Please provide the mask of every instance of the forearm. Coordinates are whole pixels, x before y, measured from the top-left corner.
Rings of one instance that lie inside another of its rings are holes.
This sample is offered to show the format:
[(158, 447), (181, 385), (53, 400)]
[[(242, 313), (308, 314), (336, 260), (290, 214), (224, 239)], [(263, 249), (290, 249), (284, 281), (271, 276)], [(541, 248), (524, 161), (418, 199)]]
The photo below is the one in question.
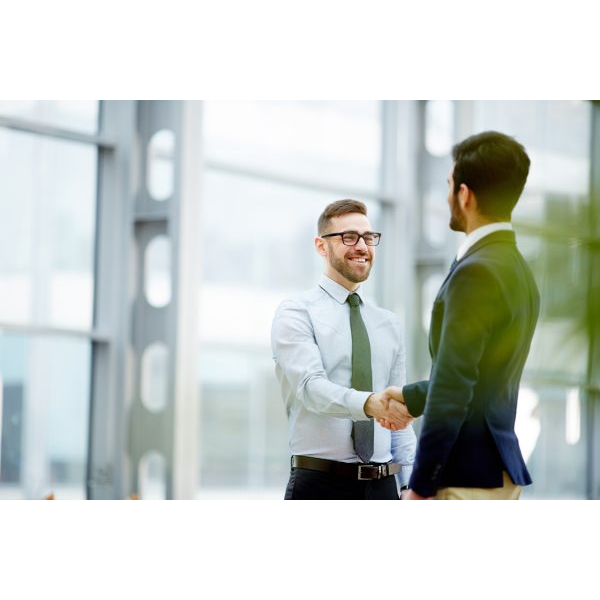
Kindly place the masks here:
[(307, 381), (299, 383), (296, 392), (296, 396), (306, 409), (315, 413), (338, 418), (350, 418), (354, 420), (364, 420), (368, 418), (364, 410), (365, 404), (371, 393), (370, 391), (359, 391), (333, 383), (319, 373), (318, 375), (307, 375)]
[(451, 352), (442, 347), (436, 361), (429, 384), (415, 464), (409, 487), (424, 496), (431, 496), (436, 493), (442, 471), (455, 444), (465, 420), (469, 406), (472, 401), (475, 384), (478, 379), (478, 365), (480, 353), (480, 345), (475, 343)]
[(455, 444), (464, 420), (465, 412), (457, 411), (453, 414), (427, 410), (423, 418), (423, 422), (419, 438), (416, 456), (410, 480), (409, 487), (422, 496), (433, 496), (437, 492), (441, 475), (450, 453)]

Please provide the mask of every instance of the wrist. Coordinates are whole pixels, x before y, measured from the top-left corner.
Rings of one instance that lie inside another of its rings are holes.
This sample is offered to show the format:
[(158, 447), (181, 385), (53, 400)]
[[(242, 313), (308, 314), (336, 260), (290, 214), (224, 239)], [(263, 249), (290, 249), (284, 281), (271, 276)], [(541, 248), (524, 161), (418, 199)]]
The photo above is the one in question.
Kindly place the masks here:
[(377, 393), (371, 393), (367, 398), (364, 404), (363, 410), (366, 416), (370, 418), (375, 418), (377, 409), (376, 408), (377, 404), (376, 397)]
[(354, 421), (363, 421), (369, 418), (365, 412), (367, 400), (372, 392), (366, 391), (362, 391), (350, 390), (348, 401), (349, 416)]

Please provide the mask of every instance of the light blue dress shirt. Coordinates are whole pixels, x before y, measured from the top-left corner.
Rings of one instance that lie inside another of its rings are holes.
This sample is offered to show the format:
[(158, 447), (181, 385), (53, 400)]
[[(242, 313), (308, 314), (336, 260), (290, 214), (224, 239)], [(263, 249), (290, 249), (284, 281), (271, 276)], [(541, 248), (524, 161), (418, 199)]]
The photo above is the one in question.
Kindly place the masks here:
[[(375, 306), (361, 299), (361, 315), (368, 332), (371, 347), (373, 391), (358, 391), (351, 388), (351, 362), (352, 344), (350, 326), (350, 308), (346, 301), (350, 292), (323, 274), (317, 287), (282, 302), (275, 313), (272, 328), (272, 349), (289, 423), (290, 452), (294, 455), (303, 455), (350, 463), (361, 462), (354, 449), (351, 437), (353, 421), (368, 419), (363, 410), (364, 404), (371, 392), (380, 391), (390, 385), (403, 386), (405, 382), (405, 353), (403, 336), (398, 318), (391, 312)], [(416, 439), (412, 426), (392, 433), (375, 422), (373, 462), (387, 462), (391, 460), (402, 465), (402, 472), (396, 476), (399, 485), (408, 485), (416, 448)]]

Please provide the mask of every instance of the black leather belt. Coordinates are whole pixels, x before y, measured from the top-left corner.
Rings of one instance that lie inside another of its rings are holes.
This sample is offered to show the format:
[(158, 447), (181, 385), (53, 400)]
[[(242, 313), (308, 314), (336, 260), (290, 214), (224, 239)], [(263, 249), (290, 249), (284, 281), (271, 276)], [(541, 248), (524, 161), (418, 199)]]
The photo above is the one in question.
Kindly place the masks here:
[(347, 463), (317, 458), (298, 455), (292, 456), (291, 463), (292, 468), (300, 468), (319, 471), (360, 480), (379, 480), (391, 476), (400, 472), (401, 466), (395, 463), (374, 464), (366, 463)]

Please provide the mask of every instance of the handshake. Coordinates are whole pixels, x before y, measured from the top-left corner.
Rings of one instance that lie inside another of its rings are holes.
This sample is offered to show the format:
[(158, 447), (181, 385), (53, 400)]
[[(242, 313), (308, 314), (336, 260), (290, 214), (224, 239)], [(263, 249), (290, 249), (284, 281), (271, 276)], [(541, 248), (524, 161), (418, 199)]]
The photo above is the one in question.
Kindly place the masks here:
[(367, 416), (372, 417), (377, 420), (382, 427), (394, 431), (403, 429), (409, 425), (414, 419), (409, 413), (404, 401), (401, 387), (391, 386), (380, 392), (374, 393), (369, 396), (364, 406), (364, 411)]

